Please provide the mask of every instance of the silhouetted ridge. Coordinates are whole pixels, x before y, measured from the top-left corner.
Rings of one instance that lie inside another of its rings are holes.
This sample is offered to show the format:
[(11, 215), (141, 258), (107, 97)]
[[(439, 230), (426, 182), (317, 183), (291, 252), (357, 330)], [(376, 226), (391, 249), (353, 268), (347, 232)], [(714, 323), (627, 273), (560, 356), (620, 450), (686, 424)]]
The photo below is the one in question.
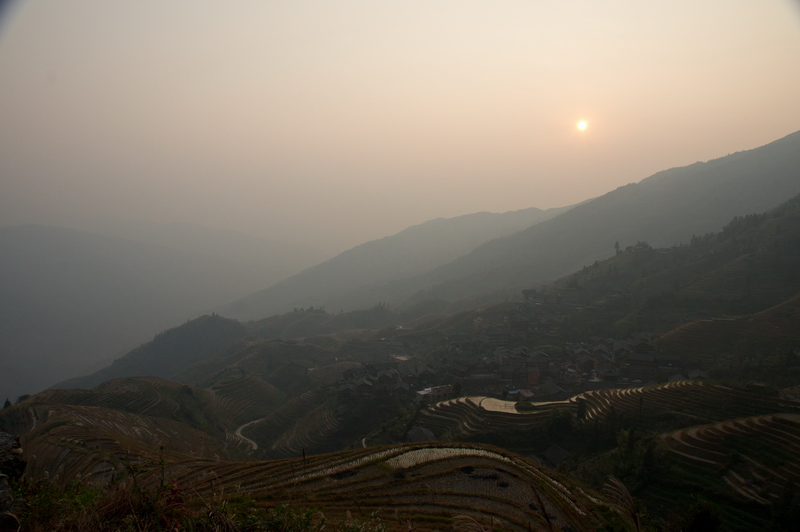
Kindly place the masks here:
[(626, 185), (553, 218), (507, 237), (490, 241), (464, 256), (427, 274), (405, 282), (408, 289), (426, 287), (410, 301), (434, 298), (457, 299), (481, 292), (526, 288), (578, 269), (613, 254), (615, 241), (624, 247), (643, 240), (658, 248), (688, 242), (692, 235), (718, 231), (734, 217), (770, 209), (800, 192), (800, 131), (762, 147), (690, 166), (663, 171), (638, 183)]
[(242, 337), (246, 328), (237, 321), (214, 315), (206, 315), (191, 321), (179, 327), (165, 331), (156, 335), (153, 341), (143, 345), (113, 362), (110, 366), (88, 376), (66, 381), (53, 386), (59, 388), (91, 388), (106, 380), (120, 377), (153, 376), (168, 378), (192, 364), (212, 357), (224, 346)]
[(570, 208), (542, 210), (534, 208), (500, 214), (484, 212), (447, 219), (435, 219), (406, 229), (397, 234), (357, 246), (325, 262), (265, 289), (237, 301), (222, 310), (223, 314), (241, 318), (261, 318), (277, 313), (287, 312), (294, 307), (324, 306), (333, 311), (370, 307), (385, 297), (379, 297), (380, 290), (394, 281), (422, 273), (441, 265), (471, 250), (476, 246), (493, 238), (509, 234), (552, 217)]

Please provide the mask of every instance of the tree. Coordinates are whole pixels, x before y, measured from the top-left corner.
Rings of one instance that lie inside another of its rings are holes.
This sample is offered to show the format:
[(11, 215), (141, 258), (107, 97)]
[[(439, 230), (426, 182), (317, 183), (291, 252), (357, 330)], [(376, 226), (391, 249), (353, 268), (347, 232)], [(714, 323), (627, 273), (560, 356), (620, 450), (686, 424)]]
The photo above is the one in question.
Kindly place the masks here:
[(11, 404), (10, 399), (6, 398), (3, 409), (8, 408), (12, 405)]
[(17, 404), (29, 398), (30, 398), (30, 394), (24, 394), (18, 397), (16, 402)]
[(615, 254), (619, 254), (620, 252), (620, 246), (618, 241), (616, 241), (614, 246), (615, 252)]

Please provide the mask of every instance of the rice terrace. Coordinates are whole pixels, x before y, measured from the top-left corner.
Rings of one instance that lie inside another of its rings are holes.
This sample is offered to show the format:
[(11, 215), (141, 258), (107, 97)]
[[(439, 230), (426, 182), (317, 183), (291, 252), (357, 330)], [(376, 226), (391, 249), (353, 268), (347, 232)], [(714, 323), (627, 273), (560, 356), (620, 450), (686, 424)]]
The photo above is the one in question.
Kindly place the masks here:
[(0, 532), (800, 532), (800, 57), (800, 1), (367, 1), (135, 2), (0, 0), (0, 402)]
[(2, 522), (8, 530), (176, 530), (283, 530), (320, 532), (325, 527), (364, 532), (431, 530), (465, 532), (557, 530), (791, 530), (800, 517), (800, 502), (795, 487), (800, 480), (800, 362), (797, 319), (800, 261), (800, 199), (795, 197), (763, 215), (733, 220), (719, 233), (703, 235), (687, 245), (656, 249), (642, 241), (555, 281), (493, 304), (418, 302), (397, 310), (381, 303), (366, 310), (332, 313), (314, 306), (245, 323), (212, 313), (162, 332), (103, 369), (7, 403), (0, 413), (0, 428), (7, 433), (7, 477), (12, 479)]

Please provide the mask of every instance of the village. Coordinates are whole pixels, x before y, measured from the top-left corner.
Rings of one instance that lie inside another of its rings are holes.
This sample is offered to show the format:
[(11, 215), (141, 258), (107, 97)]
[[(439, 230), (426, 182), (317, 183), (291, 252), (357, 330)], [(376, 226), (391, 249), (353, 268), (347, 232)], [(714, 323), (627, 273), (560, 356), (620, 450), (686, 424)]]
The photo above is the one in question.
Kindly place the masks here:
[(639, 332), (620, 338), (591, 336), (582, 341), (530, 348), (531, 339), (556, 337), (558, 323), (564, 314), (577, 305), (576, 296), (568, 291), (556, 297), (542, 297), (534, 291), (525, 291), (523, 300), (514, 305), (513, 311), (498, 320), (474, 318), (471, 332), (459, 332), (446, 336), (444, 348), (430, 354), (412, 344), (392, 341), (375, 344), (371, 362), (362, 363), (360, 367), (346, 371), (338, 389), (341, 396), (370, 396), (376, 394), (389, 394), (404, 400), (431, 404), (454, 396), (475, 395), (518, 401), (542, 402), (563, 400), (583, 392), (608, 388), (635, 387), (676, 380), (707, 378), (707, 374), (699, 368), (686, 368), (678, 355), (659, 351), (654, 332)]

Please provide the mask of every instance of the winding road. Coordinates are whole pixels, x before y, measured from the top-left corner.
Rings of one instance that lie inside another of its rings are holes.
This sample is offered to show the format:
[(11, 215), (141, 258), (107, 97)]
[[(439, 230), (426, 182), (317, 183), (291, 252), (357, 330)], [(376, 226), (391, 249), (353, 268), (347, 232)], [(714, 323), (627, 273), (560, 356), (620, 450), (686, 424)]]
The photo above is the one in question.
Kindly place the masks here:
[(241, 431), (250, 425), (265, 419), (266, 418), (260, 418), (255, 420), (254, 420), (244, 424), (237, 428), (235, 432), (234, 431), (235, 436), (239, 438), (244, 441), (250, 445), (253, 451), (258, 449), (258, 444), (254, 441), (242, 435)]

